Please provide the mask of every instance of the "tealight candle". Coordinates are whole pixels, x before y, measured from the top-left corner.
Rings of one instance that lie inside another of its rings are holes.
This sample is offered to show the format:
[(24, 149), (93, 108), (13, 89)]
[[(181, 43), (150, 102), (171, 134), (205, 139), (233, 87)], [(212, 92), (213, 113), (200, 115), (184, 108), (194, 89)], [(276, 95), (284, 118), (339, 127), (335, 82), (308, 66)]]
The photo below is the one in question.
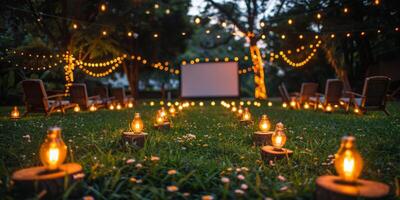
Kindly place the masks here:
[(89, 109), (92, 113), (93, 112), (97, 110), (96, 106), (93, 104), (89, 107)]
[(77, 104), (74, 108), (74, 112), (80, 112), (80, 106)]
[(242, 116), (242, 121), (250, 121), (251, 119), (251, 114), (248, 108), (245, 108), (243, 113)]
[(17, 106), (14, 106), (10, 114), (10, 118), (13, 119), (19, 119), (20, 117), (20, 113)]

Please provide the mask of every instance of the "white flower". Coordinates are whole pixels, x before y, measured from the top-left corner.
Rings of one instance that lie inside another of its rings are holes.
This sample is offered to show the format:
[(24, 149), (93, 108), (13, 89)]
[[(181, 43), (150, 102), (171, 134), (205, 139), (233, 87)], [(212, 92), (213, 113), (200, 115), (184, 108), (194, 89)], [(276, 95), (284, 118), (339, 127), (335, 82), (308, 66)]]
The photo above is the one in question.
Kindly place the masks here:
[(248, 189), (248, 185), (246, 184), (241, 184), (241, 189), (246, 190)]
[(126, 162), (126, 164), (131, 164), (135, 162), (135, 159), (128, 159)]
[(240, 189), (236, 189), (234, 192), (239, 195), (244, 195), (245, 192), (244, 191)]
[(246, 177), (241, 174), (240, 174), (236, 176), (238, 177), (237, 178), (240, 180), (244, 180), (245, 178)]
[(286, 179), (284, 176), (280, 175), (276, 177), (278, 178), (278, 180), (283, 182), (287, 180)]
[(143, 167), (143, 165), (139, 163), (134, 166), (139, 169)]
[(229, 183), (230, 181), (230, 179), (226, 177), (221, 177), (221, 182), (224, 183)]

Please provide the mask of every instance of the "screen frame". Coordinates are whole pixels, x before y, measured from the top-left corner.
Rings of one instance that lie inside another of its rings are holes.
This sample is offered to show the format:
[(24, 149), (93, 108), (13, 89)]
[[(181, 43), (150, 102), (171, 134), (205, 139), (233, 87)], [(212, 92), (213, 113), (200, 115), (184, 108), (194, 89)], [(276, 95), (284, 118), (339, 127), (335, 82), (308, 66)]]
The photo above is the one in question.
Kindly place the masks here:
[[(240, 89), (241, 81), (240, 77), (238, 73), (239, 67), (239, 63), (237, 62), (223, 62), (226, 63), (236, 63), (236, 70), (238, 81), (237, 80), (238, 87), (237, 85), (238, 95), (230, 95), (212, 96), (187, 96), (183, 97), (182, 94), (182, 68), (188, 66), (180, 66), (181, 69), (180, 70), (181, 72), (179, 76), (179, 93), (180, 99), (224, 99), (228, 98), (229, 99), (233, 99), (240, 98), (241, 92), (241, 87)], [(199, 64), (212, 63), (210, 64), (217, 63), (222, 63), (220, 62), (199, 62), (194, 64)]]

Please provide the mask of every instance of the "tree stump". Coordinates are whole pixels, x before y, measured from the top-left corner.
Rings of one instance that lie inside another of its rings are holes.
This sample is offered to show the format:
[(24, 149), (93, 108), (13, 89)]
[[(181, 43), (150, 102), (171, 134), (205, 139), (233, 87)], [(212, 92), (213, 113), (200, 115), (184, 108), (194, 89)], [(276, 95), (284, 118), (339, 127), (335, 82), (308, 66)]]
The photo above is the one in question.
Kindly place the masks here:
[(268, 162), (271, 160), (276, 161), (274, 160), (285, 158), (287, 158), (293, 154), (293, 151), (285, 148), (277, 149), (272, 146), (266, 145), (268, 146), (263, 146), (261, 149), (261, 155), (263, 160), (267, 162)]
[(165, 122), (162, 124), (154, 124), (154, 128), (158, 129), (159, 130), (166, 129), (170, 129), (171, 127), (171, 123), (169, 122)]
[(143, 148), (147, 138), (148, 134), (143, 132), (139, 133), (127, 132), (123, 132), (122, 136), (122, 140), (140, 148)]
[(47, 198), (51, 198), (61, 194), (70, 186), (76, 182), (81, 180), (85, 177), (82, 171), (82, 166), (76, 163), (68, 163), (60, 166), (59, 170), (52, 171), (48, 171), (46, 167), (43, 166), (27, 168), (16, 171), (13, 173), (11, 178), (14, 184), (16, 190), (21, 191), (20, 194), (24, 195), (43, 194)]
[(332, 176), (324, 175), (326, 176), (321, 176), (316, 179), (316, 189), (315, 196), (317, 200), (344, 200), (367, 199), (379, 199), (384, 197), (388, 195), (390, 189), (388, 185), (378, 182), (366, 180), (359, 179), (356, 183), (346, 183), (342, 181), (340, 177), (336, 176)]
[(258, 132), (254, 132), (253, 137), (253, 144), (257, 146), (271, 145), (271, 138), (273, 133), (275, 132), (271, 131), (265, 132), (256, 131)]

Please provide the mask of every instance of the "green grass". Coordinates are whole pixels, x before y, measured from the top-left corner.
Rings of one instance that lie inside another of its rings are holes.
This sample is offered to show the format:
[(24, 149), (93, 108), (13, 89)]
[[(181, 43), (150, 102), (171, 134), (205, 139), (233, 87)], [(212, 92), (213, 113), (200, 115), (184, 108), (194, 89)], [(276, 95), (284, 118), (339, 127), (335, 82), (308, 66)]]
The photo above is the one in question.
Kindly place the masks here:
[[(75, 185), (73, 189), (81, 188), (80, 196), (90, 195), (98, 199), (199, 199), (204, 195), (212, 195), (216, 199), (229, 199), (238, 198), (234, 191), (246, 183), (248, 187), (244, 194), (244, 199), (258, 199), (269, 197), (276, 199), (312, 199), (315, 188), (315, 180), (319, 175), (335, 174), (334, 165), (324, 165), (329, 162), (328, 156), (334, 154), (338, 149), (341, 137), (346, 134), (354, 134), (357, 139), (357, 146), (364, 159), (364, 167), (361, 177), (384, 182), (390, 185), (392, 198), (394, 199), (395, 177), (400, 175), (400, 103), (389, 103), (390, 116), (386, 116), (381, 112), (372, 112), (362, 116), (347, 114), (341, 111), (331, 114), (306, 110), (296, 111), (283, 109), (276, 104), (272, 107), (263, 106), (259, 108), (251, 107), (251, 112), (257, 119), (264, 113), (268, 114), (273, 124), (281, 121), (286, 125), (288, 140), (286, 147), (295, 151), (290, 160), (278, 160), (274, 166), (261, 161), (259, 147), (252, 146), (251, 135), (257, 129), (256, 125), (248, 127), (242, 126), (231, 112), (219, 105), (212, 107), (208, 101), (204, 107), (190, 107), (173, 119), (173, 129), (165, 131), (159, 131), (152, 128), (153, 117), (158, 106), (153, 107), (140, 105), (135, 108), (118, 111), (100, 110), (93, 113), (86, 112), (76, 113), (70, 112), (64, 116), (56, 114), (46, 118), (41, 115), (31, 115), (15, 122), (8, 119), (9, 106), (0, 108), (0, 192), (0, 198), (18, 199), (19, 194), (13, 191), (10, 182), (10, 177), (13, 171), (25, 167), (40, 165), (38, 150), (48, 127), (56, 125), (62, 127), (63, 138), (70, 150), (67, 161), (80, 163), (84, 167), (85, 179), (80, 185)], [(120, 143), (121, 133), (128, 128), (135, 112), (140, 112), (145, 123), (145, 130), (150, 136), (145, 148), (138, 150), (131, 146)], [(197, 137), (191, 141), (179, 142), (177, 138), (187, 134), (193, 134)], [(180, 189), (176, 192), (169, 192), (165, 187), (175, 185)], [(221, 176), (231, 179), (228, 184), (221, 183)], [(169, 169), (177, 170), (177, 175), (167, 175)], [(151, 156), (159, 157), (160, 161), (150, 161)], [(127, 159), (135, 159), (135, 163), (127, 164)], [(237, 177), (240, 173), (246, 178), (240, 181)], [(285, 177), (284, 181), (278, 178), (279, 175)], [(63, 197), (67, 198), (70, 193), (66, 192)], [(241, 167), (249, 168), (248, 173)], [(132, 177), (139, 181), (133, 181)]]

